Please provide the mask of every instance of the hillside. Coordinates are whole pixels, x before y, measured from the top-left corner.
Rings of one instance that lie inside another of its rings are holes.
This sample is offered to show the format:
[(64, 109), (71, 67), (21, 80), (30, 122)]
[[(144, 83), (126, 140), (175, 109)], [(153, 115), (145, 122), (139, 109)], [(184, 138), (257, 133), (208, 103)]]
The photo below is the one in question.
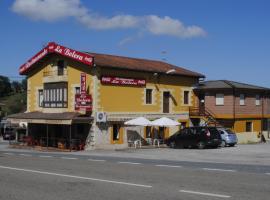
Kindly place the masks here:
[[(23, 112), (26, 110), (26, 92), (19, 92), (21, 93), (16, 93), (8, 95), (9, 96), (1, 97), (0, 100), (0, 105), (2, 109), (1, 114), (0, 112), (0, 116), (4, 117), (8, 115), (16, 113)], [(2, 104), (4, 105), (1, 105)]]

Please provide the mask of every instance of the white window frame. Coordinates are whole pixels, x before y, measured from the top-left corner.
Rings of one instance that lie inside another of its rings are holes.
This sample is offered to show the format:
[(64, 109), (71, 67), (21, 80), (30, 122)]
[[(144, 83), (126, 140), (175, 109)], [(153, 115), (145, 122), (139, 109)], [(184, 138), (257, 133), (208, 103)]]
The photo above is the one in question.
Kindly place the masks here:
[(224, 94), (222, 93), (217, 93), (216, 96), (216, 105), (221, 106), (219, 105), (224, 105)]
[(245, 104), (245, 94), (240, 94), (239, 97), (239, 104), (240, 106), (244, 106)]
[(261, 97), (258, 93), (255, 97), (255, 104), (256, 106), (260, 106), (261, 104)]

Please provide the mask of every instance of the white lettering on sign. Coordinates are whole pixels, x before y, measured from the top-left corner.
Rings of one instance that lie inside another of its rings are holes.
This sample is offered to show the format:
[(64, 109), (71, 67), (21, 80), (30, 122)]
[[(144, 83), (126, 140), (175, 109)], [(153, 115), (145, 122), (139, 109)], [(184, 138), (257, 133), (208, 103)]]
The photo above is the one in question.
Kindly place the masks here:
[(141, 86), (145, 86), (146, 82), (146, 80), (142, 79), (123, 78), (117, 77), (102, 77), (101, 80), (102, 83), (105, 84), (122, 85), (126, 85)]
[(48, 53), (47, 49), (44, 49), (42, 52), (35, 57), (30, 60), (30, 61), (26, 63), (25, 67), (27, 68), (34, 64), (36, 62), (43, 57)]

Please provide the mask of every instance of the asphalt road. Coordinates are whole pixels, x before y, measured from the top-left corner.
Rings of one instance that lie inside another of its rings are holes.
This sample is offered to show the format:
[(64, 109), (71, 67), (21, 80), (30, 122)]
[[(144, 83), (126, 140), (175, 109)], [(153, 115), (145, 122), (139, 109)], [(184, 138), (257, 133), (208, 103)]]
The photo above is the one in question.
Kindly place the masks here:
[(185, 200), (198, 199), (210, 199), (263, 200), (269, 199), (270, 194), (270, 170), (269, 166), (244, 165), (229, 164), (223, 165), (219, 163), (177, 162), (157, 160), (121, 158), (113, 157), (101, 157), (74, 155), (38, 153), (26, 153), (2, 151), (0, 154), (0, 199), (37, 199), (41, 200), (58, 199), (111, 199), (109, 200), (118, 199), (181, 199)]

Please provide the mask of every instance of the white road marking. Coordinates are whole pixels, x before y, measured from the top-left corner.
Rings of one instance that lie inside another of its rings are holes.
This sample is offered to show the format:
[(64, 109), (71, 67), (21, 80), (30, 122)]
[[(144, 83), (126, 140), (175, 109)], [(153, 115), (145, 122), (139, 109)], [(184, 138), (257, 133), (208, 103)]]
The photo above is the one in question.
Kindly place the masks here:
[(266, 173), (266, 175), (270, 175), (270, 173)]
[(127, 164), (136, 165), (140, 165), (142, 163), (129, 162), (117, 162), (120, 164)]
[(21, 171), (25, 172), (41, 174), (48, 175), (64, 177), (78, 179), (94, 181), (109, 183), (124, 185), (130, 186), (141, 187), (148, 188), (152, 188), (152, 186), (148, 185), (138, 184), (126, 182), (116, 181), (101, 179), (86, 177), (72, 175), (62, 174), (50, 172), (34, 170), (19, 168), (10, 167), (6, 166), (1, 166), (0, 164), (0, 168), (3, 169), (13, 170), (17, 171)]
[(101, 162), (105, 162), (105, 160), (93, 159), (88, 159), (88, 161)]
[(187, 193), (194, 194), (208, 196), (216, 197), (225, 198), (229, 198), (232, 196), (218, 194), (210, 193), (199, 192), (195, 191), (185, 190), (181, 190), (178, 192)]
[(203, 170), (212, 171), (217, 171), (230, 172), (236, 172), (236, 170), (223, 169), (213, 168), (203, 168)]
[(31, 157), (33, 155), (27, 154), (19, 154), (19, 155), (27, 157)]
[(14, 155), (14, 153), (4, 153), (2, 154), (9, 155)]
[(163, 167), (176, 168), (181, 168), (183, 166), (175, 165), (154, 165), (158, 167)]
[(51, 158), (52, 156), (45, 155), (41, 155), (38, 157), (45, 158)]
[(60, 158), (64, 159), (77, 160), (79, 158), (69, 157), (62, 157)]

